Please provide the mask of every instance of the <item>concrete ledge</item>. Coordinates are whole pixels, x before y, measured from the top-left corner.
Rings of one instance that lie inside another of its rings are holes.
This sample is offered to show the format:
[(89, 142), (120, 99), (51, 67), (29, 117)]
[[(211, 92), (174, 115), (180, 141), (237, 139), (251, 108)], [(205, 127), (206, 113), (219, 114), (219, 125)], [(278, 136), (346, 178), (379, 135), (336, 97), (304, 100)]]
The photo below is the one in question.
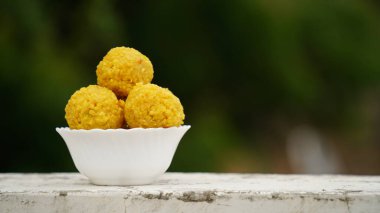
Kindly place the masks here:
[(300, 175), (272, 175), (250, 174), (218, 174), (196, 173), (166, 173), (155, 184), (143, 186), (119, 187), (99, 186), (91, 185), (85, 177), (79, 174), (71, 173), (58, 173), (54, 174), (0, 174), (0, 212), (98, 212), (373, 212), (380, 213), (380, 176), (338, 176), (324, 175), (320, 176)]

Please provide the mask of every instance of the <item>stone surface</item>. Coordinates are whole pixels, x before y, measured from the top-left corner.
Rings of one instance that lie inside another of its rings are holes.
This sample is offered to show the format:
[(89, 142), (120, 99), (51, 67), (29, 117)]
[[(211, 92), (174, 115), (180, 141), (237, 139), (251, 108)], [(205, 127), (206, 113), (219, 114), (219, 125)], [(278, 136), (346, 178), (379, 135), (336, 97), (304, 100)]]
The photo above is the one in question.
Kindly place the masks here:
[(91, 185), (84, 176), (74, 173), (58, 173), (54, 174), (0, 174), (0, 212), (88, 212), (376, 212), (380, 212), (380, 176), (342, 176), (320, 175), (316, 176), (304, 175), (273, 175), (251, 174), (218, 174), (196, 173), (166, 173), (152, 185), (119, 187), (120, 186), (101, 186)]

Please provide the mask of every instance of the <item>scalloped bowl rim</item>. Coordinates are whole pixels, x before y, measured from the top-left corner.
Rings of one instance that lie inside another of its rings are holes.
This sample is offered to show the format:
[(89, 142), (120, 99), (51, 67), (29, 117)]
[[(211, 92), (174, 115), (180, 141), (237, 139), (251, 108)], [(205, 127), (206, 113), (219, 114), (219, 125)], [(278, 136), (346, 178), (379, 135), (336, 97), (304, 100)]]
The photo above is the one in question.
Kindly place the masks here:
[(57, 126), (56, 131), (78, 132), (88, 133), (95, 132), (126, 132), (145, 131), (155, 131), (173, 129), (181, 129), (183, 128), (188, 129), (192, 126), (190, 125), (182, 125), (177, 127), (177, 126), (165, 128), (164, 127), (154, 128), (140, 128), (142, 127), (126, 129), (122, 128), (114, 129), (100, 129), (98, 128), (86, 130), (87, 129), (71, 129), (68, 127), (58, 127)]

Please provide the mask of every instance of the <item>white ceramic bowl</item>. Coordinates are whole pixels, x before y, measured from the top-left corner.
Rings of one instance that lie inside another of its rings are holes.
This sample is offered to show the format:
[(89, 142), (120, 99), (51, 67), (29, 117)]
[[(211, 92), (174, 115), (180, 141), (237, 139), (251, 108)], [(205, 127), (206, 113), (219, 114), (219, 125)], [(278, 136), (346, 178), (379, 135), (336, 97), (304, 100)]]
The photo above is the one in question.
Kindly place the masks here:
[(103, 130), (99, 129), (85, 130), (72, 130), (68, 128), (56, 128), (56, 130), (62, 137), (66, 143), (75, 165), (80, 173), (88, 177), (93, 184), (102, 185), (139, 185), (152, 183), (169, 168), (176, 149), (181, 139), (190, 126), (179, 126), (181, 127), (161, 128), (155, 128), (111, 129)]

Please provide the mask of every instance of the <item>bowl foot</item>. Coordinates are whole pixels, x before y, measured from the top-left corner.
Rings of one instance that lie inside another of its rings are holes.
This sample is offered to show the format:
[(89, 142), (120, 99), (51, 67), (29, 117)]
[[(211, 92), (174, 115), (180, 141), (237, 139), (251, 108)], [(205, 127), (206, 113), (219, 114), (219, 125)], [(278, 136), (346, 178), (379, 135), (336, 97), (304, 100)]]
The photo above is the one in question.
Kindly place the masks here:
[(157, 178), (140, 178), (132, 179), (128, 178), (108, 179), (99, 179), (89, 178), (91, 184), (97, 185), (122, 186), (141, 185), (145, 185), (153, 183), (156, 179)]

